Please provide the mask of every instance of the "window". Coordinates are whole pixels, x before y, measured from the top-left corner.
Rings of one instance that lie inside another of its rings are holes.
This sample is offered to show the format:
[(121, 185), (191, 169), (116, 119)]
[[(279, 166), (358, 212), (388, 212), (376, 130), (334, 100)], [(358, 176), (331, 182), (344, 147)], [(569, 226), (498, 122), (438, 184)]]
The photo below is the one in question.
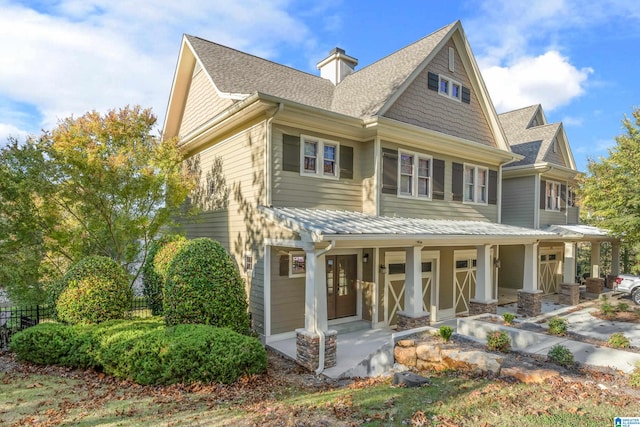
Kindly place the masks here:
[(488, 169), (483, 167), (468, 165), (464, 165), (464, 202), (485, 204), (487, 203), (488, 189)]
[(401, 151), (399, 157), (400, 166), (399, 167), (399, 180), (400, 184), (398, 190), (401, 196), (431, 198), (432, 172), (432, 157), (421, 154)]
[(310, 137), (302, 136), (301, 153), (301, 174), (312, 176), (325, 177), (333, 177), (337, 178), (339, 169), (338, 167), (339, 143)]
[(253, 270), (253, 257), (250, 253), (246, 253), (244, 256), (244, 268), (245, 272), (249, 272), (249, 271)]
[(561, 211), (561, 184), (557, 182), (551, 181), (546, 181), (546, 210), (555, 211)]
[(461, 84), (453, 80), (446, 77), (439, 75), (439, 92), (440, 94), (457, 100), (461, 100), (462, 88)]
[(304, 277), (306, 274), (306, 255), (302, 252), (295, 252), (289, 254), (289, 277)]
[(567, 191), (567, 206), (570, 207), (574, 207), (575, 205), (575, 195), (573, 190), (569, 189)]

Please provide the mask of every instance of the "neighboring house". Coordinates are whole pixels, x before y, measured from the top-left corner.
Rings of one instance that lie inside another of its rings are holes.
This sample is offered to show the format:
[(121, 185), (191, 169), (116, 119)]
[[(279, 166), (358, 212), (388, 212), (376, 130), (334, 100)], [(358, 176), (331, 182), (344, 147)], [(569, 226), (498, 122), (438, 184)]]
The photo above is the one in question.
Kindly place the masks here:
[[(579, 224), (579, 214), (574, 191), (578, 174), (571, 150), (562, 123), (548, 123), (541, 105), (535, 105), (498, 115), (500, 122), (513, 152), (522, 155), (522, 159), (503, 167), (502, 218), (503, 223), (555, 232), (560, 235), (558, 240), (541, 242), (538, 248), (539, 263), (538, 274), (539, 289), (546, 293), (558, 292), (560, 283), (574, 283), (576, 279), (576, 242), (584, 241), (591, 243), (591, 276), (599, 278), (600, 254), (600, 242), (607, 241), (612, 242), (612, 274), (617, 276), (619, 263), (619, 241), (597, 228)], [(500, 288), (522, 289), (523, 284), (521, 278), (525, 248), (521, 245), (502, 247), (500, 256), (502, 264), (499, 274)]]
[[(542, 230), (539, 223), (508, 225), (502, 222), (503, 174), (527, 157), (510, 148), (460, 23), (456, 21), (356, 72), (357, 60), (336, 47), (319, 65), (320, 77), (192, 36), (183, 38), (164, 126), (164, 137), (179, 137), (200, 184), (189, 201), (204, 209), (196, 219), (183, 218), (187, 237), (209, 236), (220, 241), (234, 256), (247, 280), (253, 327), (266, 343), (295, 336), (299, 362), (310, 368), (335, 363), (335, 332), (330, 326), (336, 322), (365, 321), (373, 327), (406, 329), (469, 314), (496, 311), (502, 246), (522, 248), (522, 270), (517, 280), (521, 296), (539, 298), (538, 245), (559, 241), (559, 233)], [(564, 139), (560, 148), (569, 169), (574, 166)]]

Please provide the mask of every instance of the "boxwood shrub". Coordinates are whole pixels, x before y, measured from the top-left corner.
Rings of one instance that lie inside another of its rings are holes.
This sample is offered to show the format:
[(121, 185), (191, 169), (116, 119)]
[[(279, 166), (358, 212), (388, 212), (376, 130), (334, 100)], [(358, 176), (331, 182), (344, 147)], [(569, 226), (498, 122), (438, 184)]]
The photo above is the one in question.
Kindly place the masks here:
[(168, 268), (164, 292), (164, 314), (167, 325), (190, 324), (204, 324), (219, 327), (227, 327), (239, 333), (249, 334), (249, 319), (247, 309), (247, 300), (244, 283), (233, 260), (221, 244), (208, 238), (199, 238), (187, 242), (179, 249)]
[(133, 298), (133, 294), (127, 274), (119, 264), (110, 258), (101, 256), (90, 256), (83, 259), (68, 270), (54, 290), (57, 294), (51, 297), (55, 303), (55, 310), (58, 320), (71, 324), (86, 323), (97, 323), (108, 320), (124, 318), (125, 314), (130, 310)]
[(182, 235), (168, 234), (151, 243), (142, 271), (143, 292), (146, 298), (153, 315), (162, 315), (163, 309), (163, 291), (167, 268), (177, 251), (187, 240)]
[(266, 351), (257, 339), (234, 332), (228, 329), (202, 325), (181, 325), (167, 328), (159, 317), (141, 320), (112, 321), (94, 325), (66, 325), (54, 323), (41, 324), (18, 333), (11, 338), (10, 347), (19, 359), (41, 364), (53, 364), (82, 368), (93, 367), (123, 379), (129, 379), (140, 384), (207, 383), (232, 383), (241, 376), (265, 372), (267, 364)]

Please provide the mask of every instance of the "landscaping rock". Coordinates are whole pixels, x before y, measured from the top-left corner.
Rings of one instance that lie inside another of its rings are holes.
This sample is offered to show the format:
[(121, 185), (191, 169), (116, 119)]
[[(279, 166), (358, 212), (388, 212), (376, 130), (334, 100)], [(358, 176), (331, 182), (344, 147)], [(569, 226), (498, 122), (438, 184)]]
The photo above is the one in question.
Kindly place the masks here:
[(500, 371), (500, 377), (512, 377), (526, 384), (542, 383), (551, 378), (560, 377), (560, 375), (557, 371), (545, 369), (535, 369), (531, 370), (518, 367), (514, 367), (510, 368), (505, 368)]
[(408, 347), (404, 347), (396, 346), (394, 350), (394, 355), (396, 362), (408, 366), (416, 366), (416, 362), (417, 358), (416, 353), (416, 346)]
[(408, 387), (421, 387), (430, 384), (430, 381), (426, 378), (411, 372), (399, 372), (394, 374), (393, 385), (400, 385)]
[(429, 362), (434, 363), (438, 363), (442, 361), (441, 351), (442, 351), (441, 347), (437, 345), (433, 345), (428, 343), (419, 343), (416, 348), (416, 354), (418, 359)]
[(399, 340), (397, 343), (398, 346), (403, 347), (411, 347), (415, 346), (415, 340), (407, 339), (405, 340)]
[(452, 369), (460, 369), (469, 370), (475, 373), (486, 373), (494, 375), (498, 375), (502, 365), (503, 357), (495, 354), (487, 353), (480, 351), (462, 351), (458, 352), (443, 352), (443, 363), (447, 365)]

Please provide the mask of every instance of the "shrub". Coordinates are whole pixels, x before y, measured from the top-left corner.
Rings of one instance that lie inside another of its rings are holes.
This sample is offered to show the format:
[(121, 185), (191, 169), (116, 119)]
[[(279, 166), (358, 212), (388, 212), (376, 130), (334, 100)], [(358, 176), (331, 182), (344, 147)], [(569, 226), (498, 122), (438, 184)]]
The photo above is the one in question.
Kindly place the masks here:
[(629, 309), (629, 304), (623, 302), (619, 302), (616, 307), (616, 311), (619, 312), (627, 312)]
[(442, 325), (439, 329), (439, 336), (442, 338), (444, 342), (449, 342), (454, 330), (451, 326), (446, 325)]
[(629, 380), (629, 385), (633, 387), (640, 388), (640, 362), (636, 362), (635, 368), (630, 375)]
[(55, 290), (60, 292), (55, 299), (55, 310), (57, 318), (61, 321), (72, 324), (85, 323), (97, 323), (108, 320), (122, 318), (130, 310), (133, 298), (133, 293), (130, 286), (127, 273), (113, 260), (107, 257), (97, 256), (89, 256), (72, 266), (61, 279)]
[(146, 298), (153, 315), (161, 315), (163, 311), (163, 290), (166, 277), (166, 270), (173, 257), (177, 251), (186, 241), (184, 237), (179, 235), (171, 234), (163, 236), (159, 239), (151, 243), (142, 271), (143, 292)]
[(600, 304), (600, 311), (603, 316), (607, 317), (611, 317), (615, 315), (616, 311), (616, 310), (613, 305), (607, 302), (604, 302)]
[(624, 336), (624, 334), (618, 332), (613, 334), (609, 337), (608, 343), (611, 347), (616, 348), (627, 348), (630, 346), (630, 342), (628, 338)]
[(566, 335), (567, 331), (567, 321), (563, 318), (559, 317), (555, 317), (550, 319), (548, 323), (548, 332), (553, 335), (562, 336)]
[(42, 365), (65, 365), (66, 358), (76, 350), (73, 343), (77, 342), (74, 329), (66, 325), (55, 323), (42, 323), (26, 329), (17, 333), (12, 336), (9, 345), (9, 349), (16, 353), (18, 359)]
[(179, 249), (168, 268), (164, 292), (164, 314), (167, 325), (188, 324), (203, 324), (221, 327), (226, 327), (243, 334), (249, 334), (249, 321), (244, 283), (232, 258), (219, 243), (207, 238), (200, 238), (187, 242)]
[(574, 365), (574, 357), (571, 351), (566, 347), (560, 344), (555, 344), (549, 351), (547, 355), (548, 359), (553, 362), (565, 367), (569, 367)]
[(502, 315), (504, 322), (507, 325), (511, 325), (515, 319), (516, 317), (516, 315), (512, 313), (506, 312)]
[(506, 331), (493, 331), (487, 333), (487, 346), (488, 350), (493, 351), (497, 351), (505, 353), (511, 349), (511, 339)]

